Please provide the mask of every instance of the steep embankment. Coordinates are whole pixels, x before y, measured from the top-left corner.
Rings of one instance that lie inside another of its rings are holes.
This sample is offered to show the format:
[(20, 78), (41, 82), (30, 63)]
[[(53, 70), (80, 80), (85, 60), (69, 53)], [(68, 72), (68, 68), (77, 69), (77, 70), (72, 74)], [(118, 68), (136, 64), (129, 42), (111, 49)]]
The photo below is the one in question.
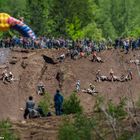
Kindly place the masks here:
[[(9, 70), (13, 72), (14, 75), (17, 80), (11, 83), (5, 84), (0, 80), (0, 113), (1, 111), (0, 119), (6, 118), (8, 117), (13, 120), (22, 119), (23, 112), (19, 108), (24, 108), (25, 104), (25, 100), (27, 99), (29, 95), (33, 95), (37, 103), (41, 97), (36, 94), (36, 87), (40, 79), (44, 83), (46, 90), (50, 95), (53, 98), (55, 91), (58, 87), (58, 82), (56, 79), (57, 72), (61, 70), (64, 74), (64, 80), (62, 90), (63, 94), (65, 97), (69, 96), (71, 92), (75, 89), (75, 84), (78, 79), (81, 81), (81, 88), (89, 88), (89, 83), (93, 83), (96, 87), (97, 91), (106, 98), (104, 100), (112, 99), (117, 102), (121, 96), (128, 96), (135, 99), (139, 98), (139, 92), (140, 88), (139, 83), (139, 78), (137, 67), (133, 64), (126, 63), (130, 60), (130, 58), (134, 59), (134, 53), (137, 57), (139, 55), (139, 51), (131, 52), (127, 55), (117, 50), (110, 50), (104, 51), (98, 54), (106, 62), (102, 63), (90, 62), (91, 57), (86, 58), (82, 58), (75, 61), (67, 58), (65, 62), (56, 64), (55, 65), (49, 64), (45, 62), (42, 56), (44, 54), (50, 57), (57, 57), (61, 54), (67, 50), (63, 49), (61, 50), (34, 50), (28, 53), (26, 52), (21, 52), (11, 51), (9, 58), (9, 62), (13, 59), (17, 60), (17, 64), (9, 64)], [(114, 70), (115, 75), (119, 76), (126, 73), (128, 68), (132, 69), (134, 76), (133, 80), (128, 82), (107, 82), (95, 83), (95, 75), (97, 70), (100, 69), (102, 74), (108, 76), (111, 68)], [(94, 105), (95, 97), (84, 93), (79, 93), (78, 95), (81, 100), (81, 103), (84, 107), (86, 112), (92, 111)], [(23, 68), (24, 65), (27, 68)]]

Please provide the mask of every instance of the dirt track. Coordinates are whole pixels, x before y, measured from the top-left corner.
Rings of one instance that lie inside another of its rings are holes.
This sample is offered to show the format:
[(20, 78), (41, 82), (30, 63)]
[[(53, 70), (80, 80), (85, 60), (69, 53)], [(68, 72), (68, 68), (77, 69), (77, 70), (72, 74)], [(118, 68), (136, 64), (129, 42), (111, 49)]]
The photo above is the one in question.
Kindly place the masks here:
[[(36, 86), (40, 78), (45, 85), (47, 91), (53, 99), (54, 92), (58, 87), (58, 83), (56, 77), (57, 72), (61, 69), (64, 73), (64, 82), (62, 90), (63, 94), (65, 97), (69, 96), (71, 92), (75, 89), (75, 84), (78, 79), (81, 81), (81, 88), (88, 88), (89, 83), (93, 83), (96, 87), (100, 94), (104, 96), (105, 100), (112, 99), (117, 102), (119, 99), (119, 97), (126, 96), (132, 97), (136, 100), (139, 96), (140, 87), (139, 84), (140, 77), (138, 76), (138, 72), (136, 67), (134, 64), (130, 64), (126, 63), (130, 58), (134, 59), (134, 53), (137, 57), (140, 52), (138, 51), (131, 52), (127, 55), (122, 52), (115, 50), (110, 50), (104, 51), (98, 54), (106, 62), (101, 64), (94, 62), (94, 63), (90, 61), (90, 57), (86, 58), (82, 58), (75, 61), (68, 58), (64, 63), (60, 63), (55, 65), (45, 63), (44, 58), (43, 60), (42, 54), (46, 55), (50, 57), (59, 56), (62, 52), (66, 52), (66, 50), (42, 50), (38, 50), (29, 52), (31, 53), (19, 52), (11, 51), (8, 58), (9, 62), (13, 59), (17, 60), (17, 64), (9, 64), (9, 70), (12, 71), (17, 80), (12, 83), (5, 84), (0, 80), (0, 119), (4, 119), (9, 118), (13, 120), (20, 120), (24, 118), (22, 117), (23, 113), (19, 108), (24, 108), (25, 104), (25, 100), (27, 99), (29, 95), (33, 95), (37, 103), (41, 97), (36, 94)], [(100, 69), (102, 74), (108, 76), (110, 68), (112, 68), (117, 76), (121, 76), (121, 74), (125, 73), (128, 68), (131, 68), (135, 78), (131, 81), (122, 83), (120, 82), (107, 82), (95, 83), (95, 74), (98, 69)], [(79, 93), (78, 95), (81, 100), (81, 103), (84, 107), (86, 112), (91, 112), (94, 104), (95, 97), (84, 93)], [(24, 62), (27, 65), (25, 69), (20, 64)], [(43, 71), (44, 66), (47, 68)], [(0, 69), (2, 73), (3, 69)]]

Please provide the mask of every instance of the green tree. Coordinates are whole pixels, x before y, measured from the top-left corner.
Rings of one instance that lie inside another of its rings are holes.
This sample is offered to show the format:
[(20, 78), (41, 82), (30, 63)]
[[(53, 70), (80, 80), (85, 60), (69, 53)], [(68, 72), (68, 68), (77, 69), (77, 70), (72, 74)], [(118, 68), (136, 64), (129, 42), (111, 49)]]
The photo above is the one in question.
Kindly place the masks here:
[(138, 7), (140, 6), (138, 0), (133, 1), (131, 0), (94, 0), (94, 4), (95, 2), (98, 7), (98, 10), (96, 10), (96, 14), (95, 19), (97, 26), (102, 30), (103, 34), (104, 37), (107, 38), (109, 37), (114, 38), (122, 36), (127, 36), (131, 35), (131, 31), (140, 25), (140, 21), (139, 14), (140, 10)]
[(51, 105), (50, 100), (50, 98), (48, 93), (45, 93), (45, 95), (43, 95), (43, 97), (40, 101), (38, 105), (40, 106), (43, 111), (44, 115), (47, 115), (50, 110), (49, 111), (50, 107), (50, 103)]
[(66, 32), (68, 36), (74, 40), (79, 39), (81, 39), (83, 36), (81, 28), (81, 24), (80, 19), (79, 20), (76, 16), (74, 22), (75, 23), (69, 23), (68, 19), (67, 21), (66, 19)]
[(64, 114), (69, 114), (82, 113), (83, 109), (81, 105), (80, 106), (80, 101), (77, 96), (76, 93), (72, 93), (70, 97), (68, 99), (64, 100), (63, 108)]
[(26, 4), (28, 15), (29, 13), (28, 18), (30, 19), (29, 21), (31, 25), (35, 32), (36, 33), (39, 35), (43, 35), (44, 34), (45, 36), (46, 32), (46, 24), (48, 17), (47, 19), (48, 15), (48, 0), (26, 0)]
[(60, 125), (58, 138), (60, 139), (58, 140), (93, 140), (93, 135), (92, 131), (93, 131), (96, 125), (96, 124), (95, 120), (84, 115), (76, 115), (73, 122), (67, 118), (63, 121), (62, 125)]
[[(0, 11), (7, 13), (14, 17), (18, 18), (20, 17), (24, 17), (24, 21), (31, 26), (37, 35), (46, 35), (58, 37), (62, 36), (65, 37), (69, 37), (73, 39), (88, 37), (93, 38), (91, 39), (99, 40), (99, 38), (110, 38), (114, 39), (121, 36), (127, 37), (128, 36), (139, 37), (140, 17), (140, 4), (139, 0), (81, 0), (33, 0), (0, 0)], [(2, 35), (5, 36), (5, 34)]]
[[(91, 22), (93, 16), (92, 5), (91, 5), (89, 0), (54, 0), (52, 1), (52, 5), (49, 12), (49, 20), (51, 20), (53, 24), (52, 27), (53, 27), (52, 32), (53, 35), (58, 36), (68, 36), (72, 34), (69, 32), (75, 32), (75, 34), (79, 33), (79, 31), (89, 23)], [(79, 24), (77, 24), (77, 21), (81, 23)], [(72, 31), (69, 30), (72, 29)], [(74, 27), (71, 27), (72, 26)], [(74, 30), (76, 31), (73, 31)], [(73, 35), (72, 36), (73, 38)]]
[(3, 12), (7, 13), (12, 16), (15, 17), (19, 18), (20, 16), (24, 16), (25, 10), (26, 0), (1, 0), (0, 3), (0, 11)]
[(94, 1), (97, 5), (98, 9), (97, 7), (98, 10), (96, 10), (95, 21), (97, 25), (98, 28), (102, 30), (103, 37), (108, 38), (109, 38), (109, 37), (114, 39), (117, 35), (116, 36), (116, 31), (112, 23), (111, 17), (111, 13), (112, 14), (110, 10), (111, 10), (111, 1), (109, 0), (103, 0), (105, 1), (99, 0), (94, 0)]
[(99, 41), (103, 40), (102, 30), (97, 27), (96, 23), (91, 23), (87, 25), (87, 26), (83, 28), (82, 33), (82, 35), (85, 39), (87, 37), (94, 40)]
[(119, 119), (124, 118), (127, 114), (127, 112), (125, 110), (126, 102), (126, 98), (121, 98), (119, 104), (117, 105), (111, 101), (108, 102), (108, 113), (114, 118)]

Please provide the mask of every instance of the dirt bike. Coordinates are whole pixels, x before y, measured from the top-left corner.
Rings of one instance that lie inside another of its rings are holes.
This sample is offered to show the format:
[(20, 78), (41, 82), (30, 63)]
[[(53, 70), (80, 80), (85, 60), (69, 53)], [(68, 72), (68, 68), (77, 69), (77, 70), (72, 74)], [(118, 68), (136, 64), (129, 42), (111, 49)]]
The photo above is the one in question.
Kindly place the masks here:
[(29, 109), (29, 117), (30, 119), (34, 118), (38, 118), (41, 117), (41, 116), (37, 110), (35, 109)]
[(42, 86), (38, 86), (37, 89), (37, 94), (40, 95), (44, 95), (45, 93), (45, 88), (42, 84)]

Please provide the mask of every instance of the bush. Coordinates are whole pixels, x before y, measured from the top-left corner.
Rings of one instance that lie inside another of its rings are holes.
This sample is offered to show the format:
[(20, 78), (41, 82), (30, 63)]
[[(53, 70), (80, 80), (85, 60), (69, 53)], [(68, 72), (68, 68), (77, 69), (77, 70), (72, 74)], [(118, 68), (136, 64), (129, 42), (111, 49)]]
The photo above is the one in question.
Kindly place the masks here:
[(69, 122), (65, 122), (61, 127), (60, 125), (59, 132), (59, 137), (58, 135), (59, 139), (60, 140), (80, 140), (79, 136), (77, 134), (77, 130), (74, 125)]
[(46, 116), (48, 114), (50, 105), (50, 98), (48, 93), (45, 93), (43, 97), (40, 101), (38, 105), (40, 106), (43, 111), (44, 115)]
[(100, 41), (104, 39), (102, 36), (102, 30), (98, 28), (95, 22), (93, 23), (91, 23), (87, 25), (87, 26), (83, 28), (82, 33), (84, 38), (88, 37), (88, 38), (98, 41)]
[(12, 134), (14, 133), (10, 131), (10, 130), (12, 126), (8, 120), (4, 121), (0, 121), (0, 137), (3, 137), (4, 139), (5, 140), (17, 140), (19, 139), (15, 136), (17, 135)]
[(111, 116), (115, 118), (120, 119), (126, 116), (127, 114), (126, 110), (125, 112), (126, 98), (121, 98), (119, 104), (117, 105), (115, 104), (111, 101), (109, 101), (108, 106), (108, 112)]
[(82, 113), (83, 111), (83, 109), (81, 105), (80, 106), (80, 101), (76, 95), (76, 94), (74, 91), (69, 98), (65, 100), (63, 106), (63, 110), (64, 114), (69, 114)]
[(95, 123), (93, 119), (88, 118), (84, 115), (76, 115), (76, 117), (73, 122), (70, 120), (69, 119), (65, 120), (64, 121), (62, 125), (60, 126), (59, 130), (59, 134), (58, 136), (59, 140), (92, 140), (93, 130), (95, 127)]
[(95, 102), (95, 104), (93, 110), (96, 112), (100, 112), (102, 110), (100, 109), (101, 107), (104, 103), (104, 97), (99, 95), (97, 95), (95, 99), (96, 99)]

